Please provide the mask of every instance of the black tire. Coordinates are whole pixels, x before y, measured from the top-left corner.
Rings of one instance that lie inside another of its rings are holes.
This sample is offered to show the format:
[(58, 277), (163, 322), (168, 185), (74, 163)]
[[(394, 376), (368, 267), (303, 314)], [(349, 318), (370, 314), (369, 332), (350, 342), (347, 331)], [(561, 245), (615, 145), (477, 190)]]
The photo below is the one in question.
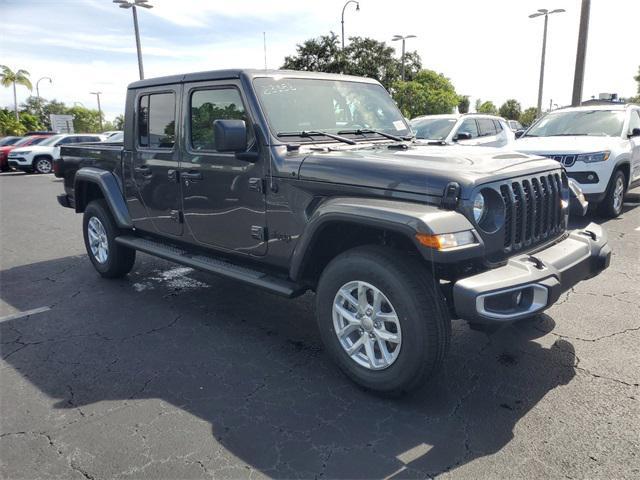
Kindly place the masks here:
[[(609, 218), (614, 218), (619, 216), (622, 212), (627, 186), (626, 176), (622, 170), (618, 169), (614, 173), (611, 178), (608, 186), (606, 195), (604, 199), (599, 205), (600, 214)], [(622, 191), (622, 198), (619, 200), (619, 193), (620, 183), (621, 181)]]
[(33, 170), (40, 174), (48, 174), (53, 172), (53, 164), (51, 158), (47, 157), (36, 157), (33, 162)]
[[(123, 232), (118, 228), (106, 203), (103, 199), (91, 201), (85, 210), (83, 218), (83, 233), (86, 250), (89, 257), (94, 267), (100, 275), (106, 278), (117, 278), (122, 277), (129, 273), (133, 267), (136, 255), (136, 250), (117, 244), (114, 239)], [(94, 216), (104, 228), (108, 252), (106, 256), (106, 260), (101, 262), (94, 254), (90, 245), (89, 236), (89, 222)]]
[[(355, 382), (366, 389), (390, 395), (396, 395), (408, 392), (420, 386), (439, 369), (447, 353), (451, 335), (451, 322), (447, 306), (436, 280), (428, 269), (419, 261), (404, 253), (383, 246), (365, 246), (355, 248), (343, 253), (332, 260), (322, 273), (317, 290), (317, 320), (322, 340), (329, 354), (343, 372)], [(333, 306), (336, 295), (340, 288), (352, 281), (362, 281), (374, 286), (388, 298), (396, 312), (401, 328), (401, 345), (395, 361), (382, 370), (373, 370), (361, 365), (351, 358), (342, 346), (335, 332), (333, 318)]]

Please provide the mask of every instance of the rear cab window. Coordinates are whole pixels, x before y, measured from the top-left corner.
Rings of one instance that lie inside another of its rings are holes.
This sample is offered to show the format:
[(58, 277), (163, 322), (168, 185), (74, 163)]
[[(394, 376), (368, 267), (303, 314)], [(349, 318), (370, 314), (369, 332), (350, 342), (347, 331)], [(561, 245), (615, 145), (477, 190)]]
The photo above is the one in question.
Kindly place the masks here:
[(172, 149), (175, 143), (176, 136), (175, 113), (175, 94), (172, 92), (156, 93), (144, 94), (139, 97), (138, 104), (138, 130), (137, 134), (138, 146), (142, 148), (157, 149)]

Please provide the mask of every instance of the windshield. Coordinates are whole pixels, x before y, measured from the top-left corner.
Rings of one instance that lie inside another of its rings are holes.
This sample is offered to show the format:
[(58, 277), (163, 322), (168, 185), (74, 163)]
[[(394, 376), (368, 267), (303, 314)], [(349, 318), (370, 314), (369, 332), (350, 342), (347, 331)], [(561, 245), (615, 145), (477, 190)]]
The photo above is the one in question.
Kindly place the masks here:
[(622, 132), (624, 117), (624, 111), (592, 110), (581, 110), (548, 114), (531, 127), (526, 136), (620, 136)]
[(0, 139), (0, 146), (7, 146), (16, 144), (17, 142), (21, 140), (21, 137), (7, 137)]
[(56, 135), (49, 137), (40, 143), (41, 146), (49, 146), (53, 145), (63, 138), (64, 138), (64, 135)]
[(20, 140), (14, 144), (17, 148), (18, 147), (25, 145), (36, 145), (41, 143), (48, 137), (25, 137)]
[[(382, 86), (375, 84), (336, 80), (283, 78), (255, 78), (254, 84), (258, 97), (273, 132), (276, 136), (289, 137), (296, 133), (313, 132), (324, 132), (332, 134), (352, 135), (357, 139), (364, 131), (375, 135), (375, 131), (381, 132), (380, 138), (385, 138), (382, 134), (401, 136), (411, 135), (411, 131), (400, 111)], [(316, 141), (317, 136), (312, 137), (301, 135), (294, 141)], [(336, 139), (327, 137), (325, 141), (336, 141)], [(363, 138), (371, 139), (365, 134)]]
[(445, 140), (455, 125), (457, 121), (455, 118), (428, 118), (424, 119), (415, 119), (411, 121), (411, 125), (418, 139), (439, 140)]

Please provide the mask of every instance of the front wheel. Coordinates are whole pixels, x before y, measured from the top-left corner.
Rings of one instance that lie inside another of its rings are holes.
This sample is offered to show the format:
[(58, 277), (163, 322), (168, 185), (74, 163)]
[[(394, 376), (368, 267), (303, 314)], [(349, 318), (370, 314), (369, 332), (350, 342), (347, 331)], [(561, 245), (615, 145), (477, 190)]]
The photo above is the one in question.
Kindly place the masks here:
[(44, 174), (48, 174), (52, 172), (52, 166), (53, 168), (52, 162), (50, 158), (43, 157), (41, 158), (36, 158), (34, 168), (37, 173)]
[(344, 373), (361, 386), (381, 393), (398, 394), (410, 391), (418, 387), (439, 369), (447, 351), (451, 333), (451, 325), (447, 307), (436, 280), (426, 266), (405, 254), (386, 247), (366, 246), (350, 250), (336, 257), (324, 270), (317, 289), (317, 319), (321, 337), (330, 355)]
[(83, 231), (86, 250), (93, 265), (100, 275), (106, 278), (119, 278), (130, 272), (134, 265), (136, 252), (132, 249), (123, 246), (116, 243), (115, 239), (120, 232), (105, 201), (101, 200), (93, 200), (85, 209), (83, 220)]
[(609, 184), (605, 198), (600, 205), (600, 210), (603, 215), (610, 218), (614, 218), (620, 215), (622, 212), (626, 190), (626, 177), (623, 171), (617, 169), (614, 173)]

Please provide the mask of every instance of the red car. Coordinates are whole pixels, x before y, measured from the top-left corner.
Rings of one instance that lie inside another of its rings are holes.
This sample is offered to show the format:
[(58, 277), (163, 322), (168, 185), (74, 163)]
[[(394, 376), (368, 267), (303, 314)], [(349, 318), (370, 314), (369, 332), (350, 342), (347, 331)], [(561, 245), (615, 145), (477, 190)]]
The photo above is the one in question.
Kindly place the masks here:
[(21, 139), (14, 143), (8, 145), (4, 145), (0, 146), (0, 171), (4, 172), (9, 170), (8, 159), (9, 152), (15, 148), (27, 146), (32, 145), (36, 145), (41, 142), (49, 136), (47, 135), (39, 135), (33, 135), (27, 136)]

